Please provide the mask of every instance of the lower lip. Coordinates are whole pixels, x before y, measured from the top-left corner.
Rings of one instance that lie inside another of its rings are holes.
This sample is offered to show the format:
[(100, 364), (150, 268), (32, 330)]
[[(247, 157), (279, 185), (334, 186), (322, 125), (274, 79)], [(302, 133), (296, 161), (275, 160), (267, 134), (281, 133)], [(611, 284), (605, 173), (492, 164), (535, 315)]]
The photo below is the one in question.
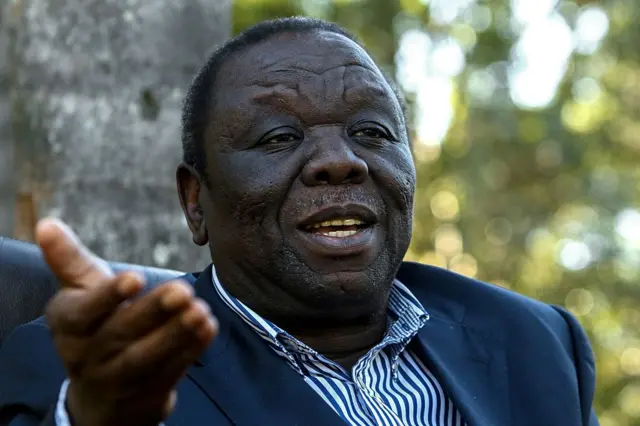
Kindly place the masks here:
[(345, 256), (351, 256), (356, 255), (364, 251), (370, 247), (375, 234), (375, 225), (358, 230), (356, 234), (344, 237), (334, 237), (322, 234), (303, 231), (299, 230), (303, 240), (312, 250), (322, 255), (334, 257)]

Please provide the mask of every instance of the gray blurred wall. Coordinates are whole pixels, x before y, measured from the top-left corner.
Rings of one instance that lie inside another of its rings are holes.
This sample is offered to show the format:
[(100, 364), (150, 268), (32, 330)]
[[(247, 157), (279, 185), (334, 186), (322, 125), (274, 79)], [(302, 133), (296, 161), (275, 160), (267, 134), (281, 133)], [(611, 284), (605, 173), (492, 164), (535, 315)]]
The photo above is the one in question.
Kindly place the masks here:
[(179, 206), (174, 181), (175, 168), (180, 158), (179, 120), (181, 102), (192, 77), (209, 52), (230, 35), (231, 0), (8, 0), (0, 19), (0, 233), (28, 240), (33, 238), (33, 225), (40, 216), (53, 215), (64, 219), (96, 253), (109, 259), (188, 270), (199, 269), (208, 262), (207, 250), (193, 245)]
[(7, 24), (5, 23), (9, 9), (4, 2), (0, 6), (0, 235), (11, 235), (13, 230), (15, 199), (12, 162), (13, 160), (13, 143), (11, 138), (10, 113), (9, 80), (8, 57), (9, 53), (8, 48), (9, 33)]

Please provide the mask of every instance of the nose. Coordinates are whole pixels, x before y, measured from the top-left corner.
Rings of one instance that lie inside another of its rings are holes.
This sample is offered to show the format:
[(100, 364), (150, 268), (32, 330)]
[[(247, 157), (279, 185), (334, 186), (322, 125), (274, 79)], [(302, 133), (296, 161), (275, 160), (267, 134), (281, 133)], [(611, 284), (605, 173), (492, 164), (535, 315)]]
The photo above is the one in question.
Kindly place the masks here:
[(363, 183), (368, 175), (368, 167), (366, 162), (356, 155), (347, 145), (343, 140), (334, 141), (330, 142), (320, 143), (313, 155), (302, 171), (302, 179), (304, 184), (308, 186), (326, 185), (357, 184)]

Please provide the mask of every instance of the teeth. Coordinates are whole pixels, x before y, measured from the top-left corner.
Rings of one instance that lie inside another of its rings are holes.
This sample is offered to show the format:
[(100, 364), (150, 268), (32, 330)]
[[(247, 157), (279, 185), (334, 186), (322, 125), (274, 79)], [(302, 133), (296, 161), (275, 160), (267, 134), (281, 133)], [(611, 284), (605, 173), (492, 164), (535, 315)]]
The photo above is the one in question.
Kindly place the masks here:
[(338, 231), (322, 232), (321, 234), (326, 236), (333, 237), (343, 238), (344, 237), (348, 237), (356, 234), (359, 231), (352, 230), (348, 230), (350, 231)]
[(316, 228), (334, 226), (347, 226), (360, 225), (364, 223), (361, 220), (353, 218), (349, 218), (345, 219), (339, 219), (317, 223), (312, 226), (312, 228)]

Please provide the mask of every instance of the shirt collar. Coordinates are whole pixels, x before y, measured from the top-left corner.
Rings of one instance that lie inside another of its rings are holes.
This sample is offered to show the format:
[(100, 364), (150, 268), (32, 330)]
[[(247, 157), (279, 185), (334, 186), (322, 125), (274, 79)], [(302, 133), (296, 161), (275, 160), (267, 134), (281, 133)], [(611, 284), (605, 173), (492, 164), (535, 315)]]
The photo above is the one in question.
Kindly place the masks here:
[[(388, 302), (389, 324), (387, 332), (382, 342), (376, 346), (377, 351), (389, 345), (395, 345), (394, 353), (399, 353), (419, 331), (429, 318), (429, 314), (418, 300), (405, 285), (396, 279), (391, 288)], [(276, 325), (262, 317), (236, 298), (228, 293), (218, 279), (214, 265), (212, 265), (212, 283), (216, 291), (225, 304), (264, 339), (284, 351), (290, 350), (317, 356), (317, 352)]]

